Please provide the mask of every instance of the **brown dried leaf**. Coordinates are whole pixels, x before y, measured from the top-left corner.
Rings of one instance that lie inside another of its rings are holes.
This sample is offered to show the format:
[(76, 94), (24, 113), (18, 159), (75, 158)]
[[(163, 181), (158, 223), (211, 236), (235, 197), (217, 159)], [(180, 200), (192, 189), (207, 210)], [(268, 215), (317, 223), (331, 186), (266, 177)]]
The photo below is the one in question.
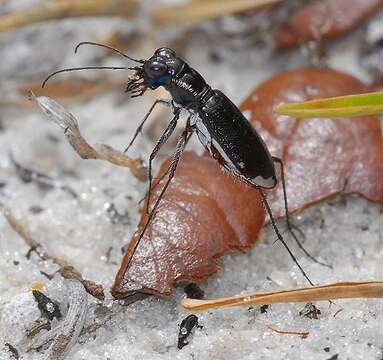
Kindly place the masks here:
[[(117, 298), (124, 298), (138, 291), (162, 297), (169, 297), (175, 282), (197, 282), (219, 270), (219, 260), (228, 250), (239, 250), (244, 251), (253, 245), (264, 222), (264, 211), (261, 204), (258, 192), (241, 183), (222, 171), (216, 161), (207, 156), (200, 156), (185, 151), (175, 177), (160, 203), (157, 213), (140, 244), (128, 267), (130, 253), (147, 218), (143, 214), (137, 233), (129, 245), (116, 278), (111, 294)], [(161, 174), (167, 169), (168, 161), (162, 165)], [(162, 185), (158, 185), (154, 197), (159, 194)]]
[[(277, 104), (358, 93), (368, 90), (359, 80), (351, 76), (330, 69), (304, 69), (281, 73), (262, 84), (246, 99), (241, 108), (251, 113), (250, 118), (267, 143), (273, 155), (282, 158), (285, 164), (287, 192), (291, 211), (300, 210), (323, 199), (339, 193), (357, 193), (373, 201), (383, 202), (383, 141), (378, 117), (374, 116), (336, 119), (314, 119), (298, 120), (277, 114), (272, 111)], [(282, 190), (279, 186), (269, 197), (275, 216), (283, 216)]]
[(332, 40), (347, 34), (351, 32), (372, 15), (374, 15), (379, 9), (383, 7), (383, 0), (335, 0), (327, 1), (317, 0), (296, 11), (277, 31), (275, 35), (276, 49), (287, 49), (317, 38), (318, 34), (325, 40)]
[[(164, 297), (169, 296), (174, 283), (181, 281), (198, 281), (218, 270), (217, 260), (228, 250), (236, 249), (245, 250), (254, 243), (264, 221), (264, 212), (257, 191), (235, 180), (220, 169), (216, 161), (206, 156), (199, 157), (191, 153), (185, 153), (177, 170), (176, 176), (164, 197), (153, 220), (128, 267), (132, 250), (138, 238), (137, 233), (129, 244), (111, 292), (116, 298), (123, 298), (138, 291)], [(287, 187), (290, 209), (299, 210), (313, 203), (341, 192), (361, 194), (371, 200), (383, 202), (383, 145), (378, 118), (374, 116), (362, 118), (297, 120), (274, 114), (272, 109), (281, 102), (302, 101), (314, 98), (351, 94), (364, 91), (365, 87), (361, 82), (351, 76), (328, 69), (305, 69), (282, 73), (265, 82), (243, 103), (242, 110), (251, 111), (251, 119), (269, 146), (272, 154), (283, 158), (286, 170)], [(268, 194), (276, 216), (284, 216), (280, 187), (275, 192)], [(138, 228), (138, 234), (142, 230), (147, 218), (144, 214)], [(162, 174), (167, 167), (167, 163), (162, 166)]]

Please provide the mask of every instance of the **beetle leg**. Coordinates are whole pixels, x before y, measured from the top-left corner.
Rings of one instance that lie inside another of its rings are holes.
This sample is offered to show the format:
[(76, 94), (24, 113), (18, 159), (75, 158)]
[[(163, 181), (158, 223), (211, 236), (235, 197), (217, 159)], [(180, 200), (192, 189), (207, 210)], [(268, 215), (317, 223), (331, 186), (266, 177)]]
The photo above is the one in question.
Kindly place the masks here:
[[(151, 186), (151, 191), (153, 191), (156, 186), (160, 183), (161, 183), (164, 178), (168, 175), (170, 170), (170, 165), (167, 170), (158, 178), (157, 178), (158, 180), (154, 186), (153, 187), (153, 180)], [(147, 192), (143, 198), (139, 201), (139, 204), (147, 198), (149, 193)], [(193, 133), (193, 131), (190, 131), (188, 136), (187, 141), (188, 142), (190, 138)], [(192, 115), (190, 115), (187, 121), (187, 122), (190, 120), (191, 116)], [(156, 179), (154, 178), (152, 178), (152, 180)]]
[(157, 99), (150, 108), (149, 110), (137, 128), (134, 135), (129, 144), (124, 151), (124, 153), (126, 153), (132, 145), (134, 142), (139, 133), (142, 131), (143, 126), (156, 106), (156, 105), (160, 103), (170, 106), (172, 105), (172, 101), (171, 100)]
[(280, 233), (275, 221), (275, 220), (272, 214), (271, 209), (268, 203), (265, 195), (263, 191), (259, 186), (258, 188), (257, 188), (262, 198), (262, 201), (265, 207), (270, 219), (270, 221), (276, 235), (277, 235), (278, 239), (283, 245), (296, 265), (297, 265), (299, 269), (302, 274), (310, 284), (312, 286), (314, 286), (313, 282), (310, 279), (299, 263), (298, 261), (290, 249)]
[[(176, 170), (180, 159), (183, 152), (193, 131), (188, 122), (185, 129), (179, 138), (174, 155), (169, 168), (167, 172), (168, 172), (168, 178), (162, 189), (151, 210), (148, 215), (147, 220), (140, 235), (139, 239), (138, 239), (130, 253), (130, 257), (127, 267), (131, 260), (151, 221), (154, 216), (159, 204), (169, 185), (171, 181), (174, 176)], [(149, 198), (148, 203), (149, 205)]]
[(157, 154), (161, 148), (167, 141), (174, 131), (180, 116), (180, 110), (176, 108), (175, 114), (173, 118), (168, 125), (161, 137), (158, 141), (149, 157), (148, 168), (148, 175), (149, 185), (147, 198), (148, 198), (146, 209), (146, 212), (149, 213), (149, 207), (151, 194), (153, 177), (152, 174), (152, 163)]
[(282, 185), (284, 200), (285, 214), (287, 229), (289, 233), (290, 233), (300, 249), (304, 252), (306, 256), (314, 262), (332, 269), (332, 266), (321, 262), (318, 260), (306, 250), (301, 242), (298, 238), (294, 231), (295, 228), (303, 237), (305, 237), (304, 233), (295, 225), (292, 223), (289, 212), (288, 207), (285, 179), (284, 171), (284, 167), (283, 163), (281, 159), (276, 157), (271, 157), (275, 163), (278, 163), (281, 169), (281, 175)]

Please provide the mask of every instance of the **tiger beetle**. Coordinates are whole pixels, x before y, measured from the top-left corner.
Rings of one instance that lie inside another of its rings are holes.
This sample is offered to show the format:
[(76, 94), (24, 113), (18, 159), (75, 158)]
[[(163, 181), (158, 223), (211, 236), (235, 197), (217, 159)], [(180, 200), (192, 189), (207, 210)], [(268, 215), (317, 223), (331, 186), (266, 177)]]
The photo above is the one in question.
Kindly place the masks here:
[[(182, 154), (192, 134), (196, 133), (200, 141), (214, 159), (235, 178), (258, 190), (276, 236), (286, 249), (292, 259), (308, 282), (314, 285), (297, 260), (285, 241), (278, 228), (266, 198), (264, 190), (273, 189), (277, 184), (275, 163), (279, 165), (281, 173), (287, 229), (303, 252), (312, 260), (325, 266), (306, 251), (296, 235), (289, 215), (284, 172), (284, 168), (282, 160), (271, 155), (265, 143), (247, 119), (225, 94), (218, 90), (211, 88), (197, 71), (192, 68), (171, 49), (164, 47), (157, 49), (148, 60), (135, 59), (110, 46), (92, 42), (81, 42), (76, 46), (75, 53), (82, 45), (93, 45), (103, 47), (115, 52), (140, 65), (132, 67), (114, 67), (94, 66), (63, 69), (52, 73), (44, 80), (43, 85), (53, 76), (61, 72), (88, 69), (133, 70), (125, 90), (132, 98), (142, 96), (148, 88), (153, 90), (162, 86), (171, 94), (172, 100), (157, 99), (150, 108), (139, 125), (125, 152), (131, 147), (151, 113), (158, 104), (164, 104), (170, 106), (173, 110), (173, 117), (152, 151), (148, 161), (149, 184), (147, 199), (147, 208), (148, 218), (137, 242), (131, 253), (130, 262), (156, 211), (160, 202), (174, 175)], [(153, 207), (149, 209), (152, 190), (152, 163), (161, 148), (167, 141), (174, 131), (180, 117), (181, 109), (185, 109), (188, 114), (185, 127), (178, 141), (169, 167), (162, 177), (168, 177)]]

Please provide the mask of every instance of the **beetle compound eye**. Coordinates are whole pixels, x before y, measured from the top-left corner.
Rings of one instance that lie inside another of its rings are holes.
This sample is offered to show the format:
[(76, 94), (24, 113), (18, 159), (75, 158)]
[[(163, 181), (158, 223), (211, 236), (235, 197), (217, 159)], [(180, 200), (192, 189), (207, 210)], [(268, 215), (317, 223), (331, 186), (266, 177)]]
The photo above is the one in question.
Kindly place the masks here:
[(166, 74), (167, 70), (167, 66), (166, 64), (155, 61), (148, 66), (147, 71), (148, 75), (153, 78)]

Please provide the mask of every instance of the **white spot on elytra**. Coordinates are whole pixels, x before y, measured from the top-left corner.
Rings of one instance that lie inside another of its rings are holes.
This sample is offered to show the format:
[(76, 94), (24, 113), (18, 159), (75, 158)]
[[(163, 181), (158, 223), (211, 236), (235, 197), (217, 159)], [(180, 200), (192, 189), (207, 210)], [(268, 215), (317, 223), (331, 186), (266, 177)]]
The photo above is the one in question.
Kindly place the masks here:
[(250, 121), (250, 120), (252, 117), (252, 111), (248, 110), (243, 111), (242, 113), (245, 117), (246, 119)]

